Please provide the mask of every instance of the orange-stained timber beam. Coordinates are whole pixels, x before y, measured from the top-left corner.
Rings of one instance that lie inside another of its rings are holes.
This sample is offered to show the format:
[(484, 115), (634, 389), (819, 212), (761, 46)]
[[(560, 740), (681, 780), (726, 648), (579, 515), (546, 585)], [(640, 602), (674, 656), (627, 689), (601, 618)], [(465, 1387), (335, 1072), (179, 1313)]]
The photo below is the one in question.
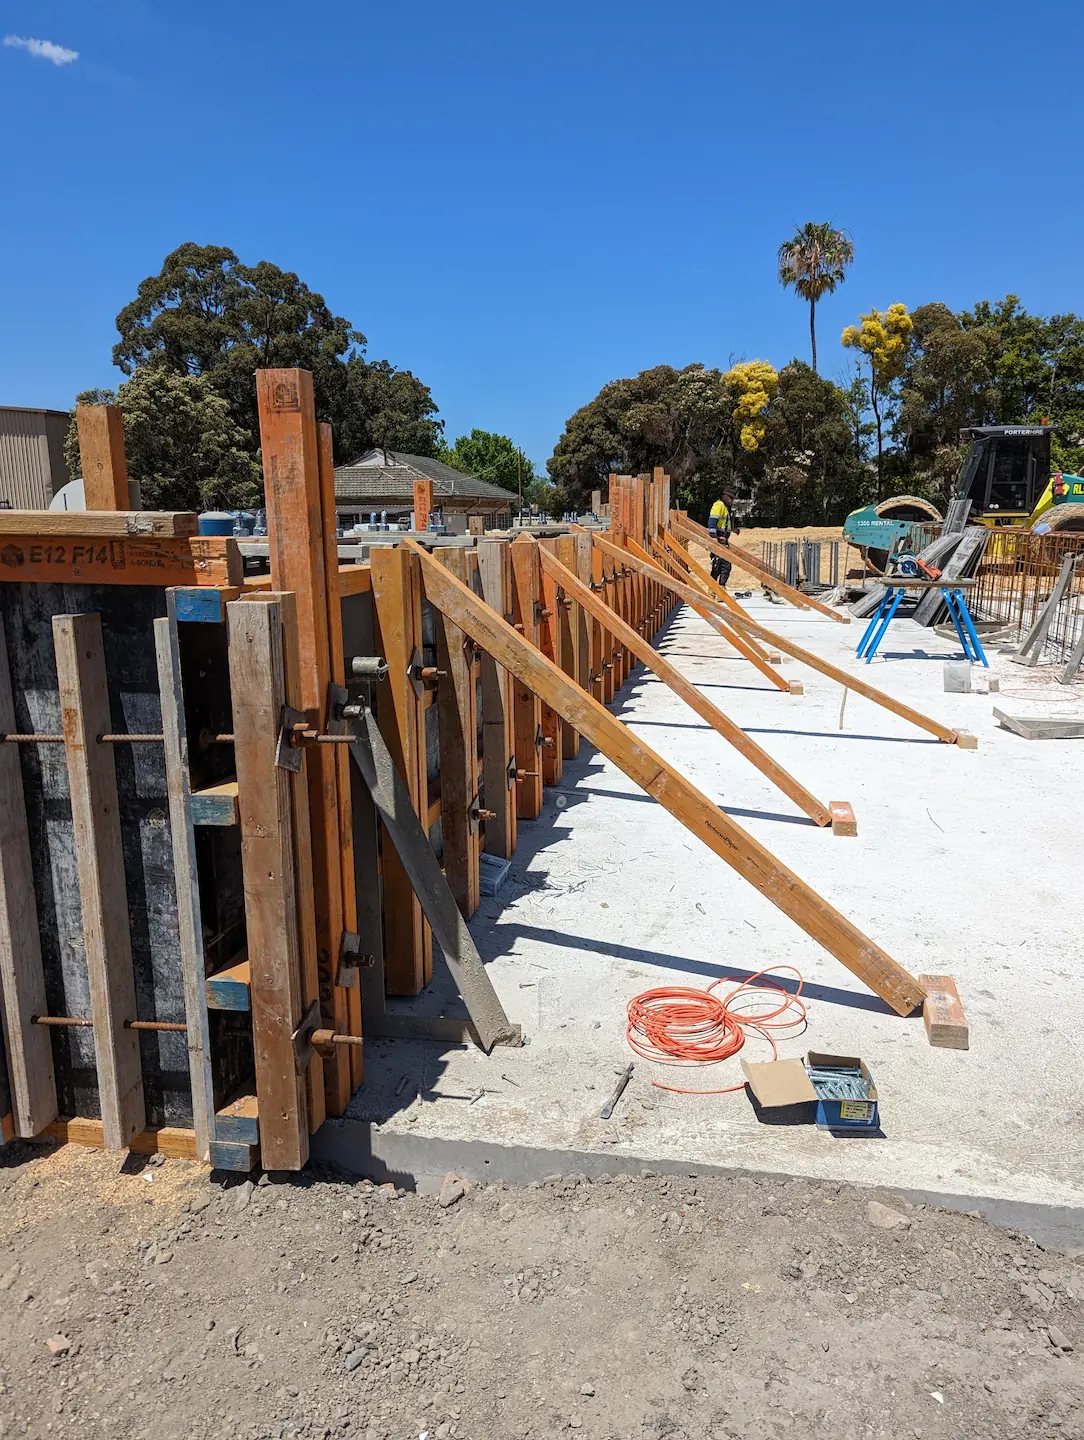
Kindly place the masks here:
[(693, 521), (674, 517), (672, 511), (672, 527), (680, 534), (684, 533), (705, 547), (709, 552), (731, 561), (735, 567), (754, 575), (764, 584), (799, 608), (812, 609), (839, 623), (850, 624), (850, 617), (832, 609), (810, 596), (805, 595), (781, 581), (766, 568), (738, 546), (724, 547), (712, 539), (708, 531)]
[(429, 598), (448, 617), (607, 756), (686, 827), (899, 1013), (907, 1015), (923, 1002), (924, 989), (914, 977), (799, 878), (601, 705), (414, 542), (406, 539), (401, 544), (419, 557)]
[[(659, 566), (647, 566), (655, 578), (669, 587), (694, 608), (701, 606), (723, 619), (789, 655), (829, 678), (933, 735), (945, 744), (961, 744), (962, 748), (975, 748), (974, 736), (947, 727), (891, 697), (754, 621), (746, 615), (738, 616), (705, 594), (673, 579)], [(630, 565), (647, 565), (627, 552), (622, 552)], [(595, 536), (596, 544), (609, 545)]]
[(540, 546), (541, 567), (565, 593), (596, 618), (638, 659), (650, 669), (714, 729), (727, 740), (819, 826), (831, 826), (832, 818), (829, 808), (815, 797), (711, 702), (645, 639), (612, 612), (553, 555)]

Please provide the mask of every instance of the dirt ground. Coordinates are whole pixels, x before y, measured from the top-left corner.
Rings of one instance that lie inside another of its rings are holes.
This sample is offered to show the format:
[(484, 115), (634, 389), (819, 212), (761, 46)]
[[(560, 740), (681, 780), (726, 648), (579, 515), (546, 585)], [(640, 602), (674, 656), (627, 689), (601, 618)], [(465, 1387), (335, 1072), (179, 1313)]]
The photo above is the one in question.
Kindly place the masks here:
[(555, 1177), (527, 1189), (446, 1184), (441, 1196), (424, 1197), (321, 1174), (218, 1185), (192, 1162), (150, 1163), (66, 1147), (52, 1153), (13, 1144), (0, 1153), (0, 1435), (144, 1438), (356, 1436), (366, 1440), (525, 1440), (563, 1433), (641, 1440), (764, 1440), (775, 1436), (926, 1437), (1084, 1436), (1084, 1365), (1072, 1342), (1084, 1336), (1084, 1264), (969, 1216), (874, 1205), (868, 1192), (799, 1180)]

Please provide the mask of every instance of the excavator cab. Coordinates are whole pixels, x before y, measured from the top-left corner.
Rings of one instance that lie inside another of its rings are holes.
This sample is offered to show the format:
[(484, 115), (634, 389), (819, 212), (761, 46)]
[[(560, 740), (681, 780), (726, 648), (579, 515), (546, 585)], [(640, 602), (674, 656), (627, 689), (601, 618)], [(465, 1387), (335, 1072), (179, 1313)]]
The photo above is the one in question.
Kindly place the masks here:
[(1052, 426), (1047, 425), (970, 427), (960, 431), (961, 442), (970, 445), (958, 478), (955, 493), (955, 499), (970, 499), (972, 521), (992, 527), (1021, 526), (1028, 520), (1050, 483), (1050, 467)]

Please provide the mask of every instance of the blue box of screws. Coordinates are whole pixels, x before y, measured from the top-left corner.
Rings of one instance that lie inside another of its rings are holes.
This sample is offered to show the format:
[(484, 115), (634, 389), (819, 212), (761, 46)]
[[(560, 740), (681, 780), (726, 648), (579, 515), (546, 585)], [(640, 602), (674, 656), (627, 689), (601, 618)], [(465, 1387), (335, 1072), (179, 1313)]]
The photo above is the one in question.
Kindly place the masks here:
[(834, 1130), (875, 1130), (879, 1128), (878, 1093), (868, 1068), (860, 1058), (808, 1052), (805, 1063), (806, 1072), (816, 1095), (815, 1122), (819, 1127)]

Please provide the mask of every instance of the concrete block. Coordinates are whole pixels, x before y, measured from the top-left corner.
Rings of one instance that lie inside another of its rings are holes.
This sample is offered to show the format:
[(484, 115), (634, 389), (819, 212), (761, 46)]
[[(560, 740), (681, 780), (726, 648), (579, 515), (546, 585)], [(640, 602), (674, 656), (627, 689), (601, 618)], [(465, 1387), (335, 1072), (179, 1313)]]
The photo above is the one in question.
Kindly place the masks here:
[(959, 749), (974, 750), (978, 749), (978, 739), (974, 734), (966, 730), (956, 730), (956, 744)]
[(788, 683), (789, 693), (792, 695), (804, 695), (804, 688), (802, 682), (793, 680)]
[(944, 684), (944, 691), (950, 693), (970, 693), (972, 688), (971, 681), (971, 663), (966, 661), (946, 661), (943, 668)]

